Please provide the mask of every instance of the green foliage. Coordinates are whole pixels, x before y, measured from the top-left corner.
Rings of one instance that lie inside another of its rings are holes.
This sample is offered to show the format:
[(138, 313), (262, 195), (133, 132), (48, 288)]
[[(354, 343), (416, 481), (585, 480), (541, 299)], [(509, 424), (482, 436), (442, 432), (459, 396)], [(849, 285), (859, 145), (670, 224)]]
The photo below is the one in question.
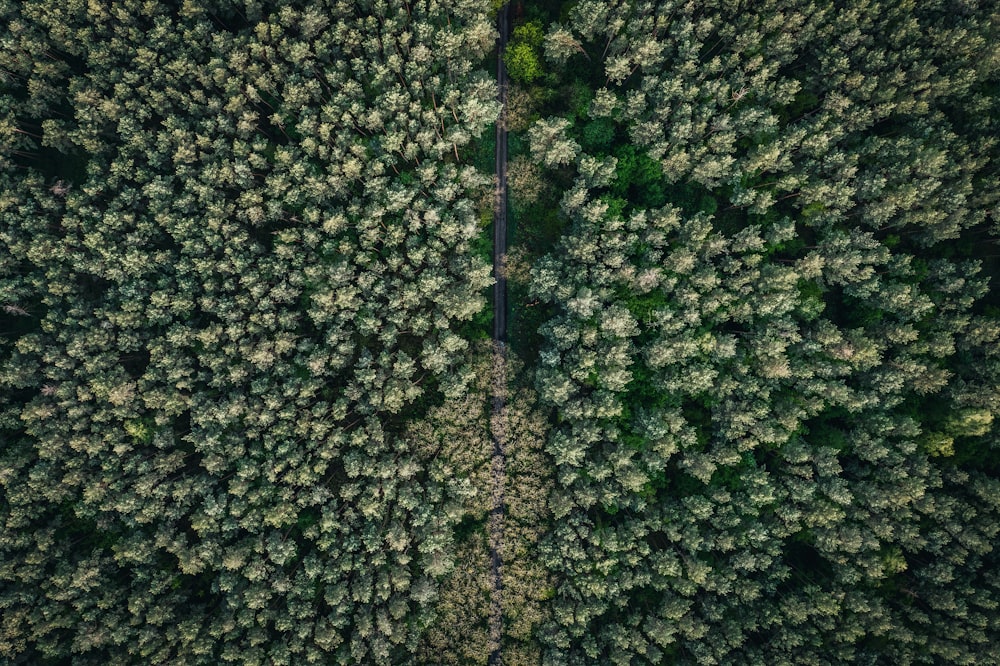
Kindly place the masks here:
[(610, 119), (604, 118), (599, 118), (586, 123), (583, 127), (582, 131), (581, 144), (586, 151), (596, 154), (606, 153), (611, 146), (615, 138), (615, 125)]
[(534, 81), (543, 75), (544, 71), (536, 49), (526, 43), (511, 42), (507, 47), (504, 53), (504, 61), (510, 78), (515, 81), (527, 84)]
[[(2, 5), (0, 123), (0, 661), (7, 663), (485, 664), (497, 644), (509, 664), (1000, 664), (1000, 451), (1000, 321), (998, 275), (1000, 28), (993, 3), (762, 0), (756, 3), (526, 2), (511, 7), (517, 24), (504, 57), (510, 76), (511, 325), (509, 364), (494, 359), (488, 339), (496, 86), (491, 77), (497, 3), (170, 3), (124, 0), (113, 5), (24, 1)], [(491, 606), (490, 548), (502, 521), (502, 602)], [(491, 612), (502, 614), (504, 636), (489, 635)]]
[(515, 82), (523, 84), (529, 84), (542, 77), (545, 73), (542, 63), (541, 52), (541, 47), (544, 36), (542, 25), (538, 20), (532, 20), (515, 27), (510, 40), (503, 55), (504, 60), (510, 79)]
[(152, 422), (149, 420), (141, 420), (137, 419), (128, 421), (124, 424), (125, 430), (131, 438), (132, 437), (136, 444), (143, 445), (147, 445), (152, 442), (154, 431)]
[[(546, 55), (562, 75), (559, 90), (542, 114), (579, 143), (572, 181), (556, 187), (567, 226), (551, 251), (534, 259), (528, 297), (547, 307), (533, 380), (552, 423), (546, 447), (556, 471), (555, 515), (540, 555), (558, 584), (542, 634), (551, 663), (991, 663), (1000, 659), (996, 539), (1000, 531), (1000, 460), (995, 443), (995, 417), (1000, 409), (1000, 322), (982, 278), (995, 278), (997, 230), (988, 217), (997, 204), (997, 23), (982, 2), (958, 13), (940, 3), (821, 5), (805, 3), (643, 5), (583, 0), (565, 3), (546, 40)], [(584, 116), (570, 91), (582, 84), (595, 92)], [(616, 159), (606, 178), (602, 158)], [(551, 178), (569, 177), (560, 163)]]
[(544, 38), (544, 31), (541, 22), (537, 20), (532, 20), (517, 26), (513, 29), (512, 36), (512, 42), (521, 43), (536, 49), (542, 46)]
[[(447, 595), (485, 606), (488, 592), (451, 576), (460, 554), (481, 558), (486, 551), (462, 527), (464, 519), (483, 521), (489, 445), (484, 335), (489, 322), (490, 250), (480, 212), (492, 212), (492, 175), (492, 129), (499, 113), (495, 85), (481, 66), (496, 38), (487, 6), (250, 5), (239, 9), (126, 0), (112, 9), (25, 2), (4, 5), (0, 102), (0, 364), (0, 662), (20, 664), (407, 663), (429, 649)], [(462, 654), (484, 654), (485, 639)]]
[(629, 203), (642, 208), (656, 208), (665, 204), (667, 199), (660, 165), (647, 154), (636, 150), (632, 144), (625, 144), (613, 151), (618, 161), (612, 191), (620, 195), (628, 194)]

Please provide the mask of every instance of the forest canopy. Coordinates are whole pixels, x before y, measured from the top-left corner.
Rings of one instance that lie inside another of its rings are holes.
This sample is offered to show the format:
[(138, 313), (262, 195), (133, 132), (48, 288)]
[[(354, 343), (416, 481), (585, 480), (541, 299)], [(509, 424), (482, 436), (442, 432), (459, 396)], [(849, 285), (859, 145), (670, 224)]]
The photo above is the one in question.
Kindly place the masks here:
[[(1000, 295), (1000, 10), (990, 0), (524, 1), (465, 0), (85, 1), (0, 0), (0, 370), (0, 662), (18, 664), (489, 664), (738, 664), (1000, 664)], [(492, 346), (490, 287), (499, 276), (509, 284), (510, 348)], [(493, 217), (506, 209), (510, 251), (490, 267)], [(505, 154), (506, 194), (493, 162)], [(498, 51), (498, 27), (509, 25), (507, 48)]]
[(473, 166), (473, 143), (499, 115), (495, 83), (480, 63), (496, 42), (490, 9), (477, 2), (357, 3), (65, 3), (3, 2), (0, 286), (3, 321), (0, 586), (0, 661), (20, 663), (399, 663), (420, 650), (457, 557), (456, 528), (485, 512), (478, 479), (488, 454), (477, 348), (489, 315), (483, 289), (493, 283), (482, 247), (482, 217), (491, 213), (491, 175)]
[(548, 619), (538, 633), (546, 662), (637, 664), (995, 663), (1000, 657), (1000, 563), (994, 546), (1000, 526), (1000, 459), (994, 422), (1000, 404), (997, 240), (1000, 22), (994, 2), (633, 2), (582, 0), (536, 8), (524, 17), (544, 24), (544, 72), (521, 78), (514, 92), (518, 150), (512, 149), (511, 209), (517, 214), (515, 328), (550, 428), (545, 447), (554, 467), (553, 524), (537, 555), (556, 583)]

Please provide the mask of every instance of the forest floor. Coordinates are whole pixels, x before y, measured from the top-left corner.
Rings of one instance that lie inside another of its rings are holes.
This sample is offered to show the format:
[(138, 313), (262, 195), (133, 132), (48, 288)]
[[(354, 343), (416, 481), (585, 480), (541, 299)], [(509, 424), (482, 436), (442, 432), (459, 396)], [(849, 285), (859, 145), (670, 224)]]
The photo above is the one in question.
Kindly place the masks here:
[(499, 33), (497, 67), (498, 99), (502, 106), (501, 115), (496, 124), (496, 204), (494, 226), (493, 262), (495, 279), (493, 304), (494, 310), (493, 341), (494, 349), (492, 369), (493, 416), (492, 421), (493, 453), (491, 465), (492, 505), (488, 524), (492, 588), (490, 616), (490, 666), (500, 666), (503, 629), (502, 547), (504, 515), (504, 487), (506, 479), (504, 416), (506, 401), (507, 286), (504, 266), (507, 244), (507, 133), (505, 121), (507, 97), (507, 75), (503, 55), (509, 34), (509, 4), (505, 4), (499, 11), (497, 20)]

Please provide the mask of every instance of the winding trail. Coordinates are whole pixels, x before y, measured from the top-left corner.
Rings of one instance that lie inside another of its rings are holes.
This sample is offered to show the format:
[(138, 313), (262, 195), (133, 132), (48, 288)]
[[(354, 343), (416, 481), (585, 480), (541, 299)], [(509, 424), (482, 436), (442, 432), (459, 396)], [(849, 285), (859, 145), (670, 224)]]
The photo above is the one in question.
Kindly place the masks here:
[(491, 596), (489, 626), (490, 652), (488, 666), (502, 666), (503, 604), (502, 553), (505, 507), (504, 489), (506, 480), (505, 434), (504, 429), (506, 401), (507, 287), (504, 265), (507, 248), (507, 132), (506, 128), (507, 74), (503, 58), (510, 31), (510, 5), (506, 2), (498, 13), (497, 24), (499, 33), (497, 67), (498, 99), (503, 108), (496, 124), (496, 200), (494, 224), (493, 269), (495, 280), (493, 299), (494, 306), (492, 375), (491, 380), (493, 411), (491, 422), (493, 449), (491, 464), (491, 509), (488, 524), (488, 533), (491, 564)]

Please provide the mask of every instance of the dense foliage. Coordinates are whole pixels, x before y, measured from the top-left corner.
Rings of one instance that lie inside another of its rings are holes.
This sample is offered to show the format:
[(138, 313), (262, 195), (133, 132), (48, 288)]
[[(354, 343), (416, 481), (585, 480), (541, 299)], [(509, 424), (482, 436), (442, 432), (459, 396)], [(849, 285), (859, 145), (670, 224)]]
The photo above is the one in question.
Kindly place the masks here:
[[(583, 0), (525, 16), (548, 25), (543, 42), (546, 72), (522, 77), (514, 123), (527, 145), (511, 185), (523, 241), (515, 260), (528, 303), (519, 316), (522, 351), (532, 356), (537, 393), (554, 418), (546, 446), (555, 466), (552, 531), (543, 541), (541, 559), (557, 582), (549, 620), (538, 634), (551, 663), (950, 663), (994, 663), (1000, 660), (1000, 557), (993, 546), (1000, 528), (1000, 456), (992, 422), (1000, 407), (1000, 318), (989, 280), (997, 278), (1000, 16), (990, 2), (636, 2)], [(558, 214), (548, 204), (561, 196)]]
[(489, 456), (486, 388), (477, 384), (475, 364), (489, 358), (489, 346), (475, 347), (488, 319), (484, 290), (491, 282), (479, 223), (491, 215), (491, 178), (469, 165), (470, 144), (497, 116), (496, 85), (480, 64), (496, 40), (489, 9), (476, 2), (126, 2), (5, 2), (0, 6), (3, 152), (0, 167), (0, 359), (0, 659), (6, 663), (218, 663), (398, 663), (411, 657), (435, 620), (441, 580), (451, 589), (461, 521), (483, 522), (487, 506), (481, 488)]
[[(1000, 454), (995, 422), (1000, 409), (1000, 149), (1000, 12), (990, 0), (698, 0), (584, 0), (513, 3), (508, 49), (495, 53), (497, 0), (0, 1), (0, 422), (0, 662), (19, 664), (418, 663), (485, 664), (498, 645), (505, 664), (1000, 664)], [(512, 304), (509, 356), (488, 342), (489, 224), (495, 212), (492, 124), (508, 128), (511, 251), (502, 261)], [(501, 61), (512, 79), (502, 115), (490, 70)]]

